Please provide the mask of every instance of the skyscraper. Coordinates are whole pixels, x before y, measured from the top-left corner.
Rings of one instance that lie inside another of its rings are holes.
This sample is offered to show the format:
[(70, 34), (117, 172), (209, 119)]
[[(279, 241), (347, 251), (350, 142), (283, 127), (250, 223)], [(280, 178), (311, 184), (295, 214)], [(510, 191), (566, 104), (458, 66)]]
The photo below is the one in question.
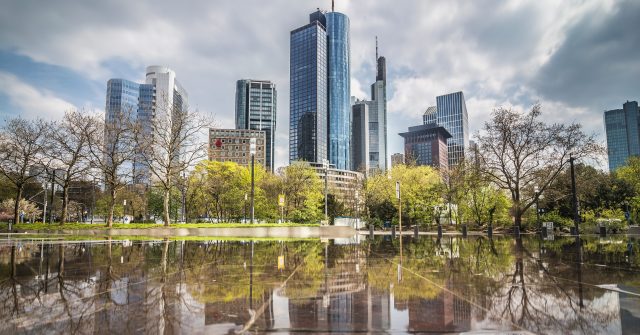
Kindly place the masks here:
[(290, 162), (301, 160), (312, 162), (321, 162), (327, 158), (327, 145), (328, 135), (327, 131), (328, 115), (327, 107), (328, 101), (327, 88), (327, 45), (326, 20), (322, 12), (318, 11), (310, 14), (310, 23), (290, 32), (290, 119), (289, 142), (289, 158)]
[[(171, 118), (174, 109), (187, 109), (188, 99), (188, 94), (176, 79), (175, 71), (163, 66), (148, 66), (146, 70), (146, 77), (145, 84), (140, 84), (124, 79), (110, 79), (107, 84), (105, 115), (105, 122), (114, 122), (122, 115), (126, 115), (137, 121), (141, 129), (143, 136), (154, 136), (153, 120), (157, 118)], [(150, 175), (149, 168), (137, 158), (133, 165), (136, 177), (136, 182), (144, 183), (149, 182)]]
[(235, 128), (241, 129), (264, 130), (266, 137), (265, 151), (266, 155), (265, 168), (273, 173), (274, 166), (274, 159), (277, 105), (277, 94), (275, 84), (269, 81), (253, 80), (238, 80), (236, 86), (236, 95)]
[(351, 156), (352, 170), (367, 173), (370, 167), (369, 154), (370, 149), (369, 146), (369, 106), (365, 103), (357, 103), (352, 106), (352, 141)]
[(640, 156), (640, 110), (636, 101), (628, 101), (623, 104), (623, 109), (610, 110), (604, 112), (604, 119), (607, 142), (607, 146), (609, 165), (609, 169), (612, 173), (619, 167), (625, 164), (629, 157), (634, 156)]
[(447, 140), (448, 152), (448, 166), (454, 166), (465, 157), (465, 150), (469, 145), (469, 135), (468, 116), (463, 92), (456, 92), (436, 97), (437, 106), (433, 107), (429, 107), (423, 116), (423, 124), (430, 124), (435, 122), (439, 126), (443, 127), (453, 136)]
[(336, 12), (325, 13), (319, 10), (310, 15), (310, 23), (291, 31), (290, 52), (290, 161), (299, 160), (319, 162), (326, 158), (339, 169), (350, 169), (350, 153), (351, 139), (350, 72), (349, 20), (346, 15)]
[[(356, 100), (353, 104), (353, 118), (357, 117), (355, 114), (363, 108), (359, 106), (366, 106), (368, 125), (366, 133), (358, 132), (355, 128), (352, 132), (353, 136), (364, 136), (360, 139), (352, 138), (352, 151), (357, 151), (352, 153), (352, 157), (360, 157), (366, 154), (366, 160), (356, 162), (352, 162), (352, 169), (357, 170), (363, 170), (368, 174), (375, 171), (384, 171), (388, 168), (387, 153), (387, 126), (386, 89), (386, 61), (384, 57), (378, 57), (377, 50), (377, 39), (376, 42), (376, 80), (371, 86), (371, 101)], [(368, 142), (367, 152), (357, 152), (363, 150), (363, 146), (354, 143)], [(354, 119), (352, 127), (360, 127)]]

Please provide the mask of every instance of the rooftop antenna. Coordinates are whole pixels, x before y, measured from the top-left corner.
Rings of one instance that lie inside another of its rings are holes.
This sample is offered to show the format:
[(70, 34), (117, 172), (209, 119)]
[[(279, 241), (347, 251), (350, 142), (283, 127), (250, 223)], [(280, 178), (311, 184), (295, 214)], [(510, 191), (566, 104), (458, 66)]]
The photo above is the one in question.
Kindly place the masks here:
[(377, 34), (375, 37), (375, 43), (376, 57), (376, 61), (377, 63), (378, 55), (378, 43)]
[(334, 5), (334, 0), (332, 0), (332, 12), (334, 12), (334, 7), (335, 3)]

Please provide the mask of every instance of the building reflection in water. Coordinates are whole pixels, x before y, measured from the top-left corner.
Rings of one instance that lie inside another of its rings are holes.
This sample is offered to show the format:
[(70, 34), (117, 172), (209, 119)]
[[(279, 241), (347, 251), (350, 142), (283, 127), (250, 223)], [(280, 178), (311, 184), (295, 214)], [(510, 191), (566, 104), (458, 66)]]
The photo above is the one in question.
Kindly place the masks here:
[(546, 241), (542, 245), (536, 240), (446, 238), (440, 241), (423, 237), (418, 240), (405, 239), (402, 279), (398, 278), (398, 239), (377, 239), (373, 241), (230, 242), (226, 241), (188, 242), (155, 241), (143, 242), (104, 241), (100, 243), (72, 242), (4, 241), (0, 246), (0, 333), (44, 332), (73, 333), (237, 333), (244, 329), (253, 331), (348, 332), (463, 332), (481, 330), (527, 330), (537, 333), (637, 333), (640, 328), (639, 287), (637, 281), (640, 261), (636, 255), (626, 255), (613, 248), (619, 242), (588, 239), (577, 244), (569, 240)]

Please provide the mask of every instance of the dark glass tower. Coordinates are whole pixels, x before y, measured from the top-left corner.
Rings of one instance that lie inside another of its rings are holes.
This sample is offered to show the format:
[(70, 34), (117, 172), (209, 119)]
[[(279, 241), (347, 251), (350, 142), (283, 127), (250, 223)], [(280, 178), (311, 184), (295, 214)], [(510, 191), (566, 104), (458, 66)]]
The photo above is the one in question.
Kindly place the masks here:
[(327, 89), (327, 46), (326, 19), (322, 12), (318, 11), (310, 14), (310, 23), (290, 32), (290, 118), (289, 141), (289, 158), (290, 162), (301, 160), (312, 162), (320, 162), (327, 158), (328, 120), (327, 106), (328, 102)]
[(318, 10), (310, 15), (310, 23), (291, 32), (290, 57), (290, 161), (301, 160), (312, 162), (322, 162), (325, 158), (339, 169), (350, 169), (351, 126), (349, 20), (345, 14), (335, 12), (325, 13)]
[(244, 129), (261, 130), (265, 131), (266, 138), (265, 149), (266, 156), (265, 163), (265, 168), (273, 173), (274, 166), (274, 158), (275, 142), (277, 94), (275, 84), (269, 81), (243, 79), (245, 80), (238, 80), (236, 86), (236, 104), (235, 125), (236, 129)]

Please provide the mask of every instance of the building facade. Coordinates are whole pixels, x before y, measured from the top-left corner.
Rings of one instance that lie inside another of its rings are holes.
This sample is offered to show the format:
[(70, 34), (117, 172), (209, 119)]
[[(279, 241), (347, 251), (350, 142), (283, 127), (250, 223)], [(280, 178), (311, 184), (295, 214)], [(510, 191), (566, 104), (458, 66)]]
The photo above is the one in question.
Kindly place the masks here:
[(336, 12), (325, 13), (319, 10), (310, 15), (310, 23), (290, 32), (290, 103), (289, 158), (290, 162), (298, 160), (317, 162), (327, 159), (338, 168), (347, 169), (351, 168), (351, 127), (350, 82), (350, 51), (349, 20), (346, 15)]
[(449, 158), (447, 141), (451, 139), (452, 135), (443, 127), (432, 123), (430, 124), (409, 127), (408, 132), (398, 134), (403, 137), (405, 142), (405, 164), (428, 165), (441, 170), (447, 170)]
[(266, 155), (265, 168), (273, 173), (274, 167), (277, 103), (277, 93), (275, 84), (269, 81), (243, 79), (236, 82), (236, 104), (235, 125), (236, 129), (245, 129), (262, 130), (265, 132), (266, 142), (265, 147)]
[(423, 115), (423, 124), (436, 124), (445, 128), (452, 136), (447, 142), (448, 150), (448, 166), (454, 166), (465, 157), (465, 150), (469, 145), (469, 133), (468, 116), (463, 92), (456, 92), (436, 97), (436, 102), (437, 106), (432, 106), (428, 108)]
[[(137, 121), (144, 137), (164, 135), (158, 133), (158, 128), (153, 124), (163, 118), (169, 121), (175, 110), (185, 111), (188, 107), (188, 96), (186, 91), (178, 81), (175, 72), (165, 66), (148, 66), (146, 70), (146, 79), (144, 84), (140, 84), (124, 79), (110, 79), (107, 83), (107, 88), (105, 112), (105, 122), (114, 122), (125, 116)], [(136, 183), (149, 183), (151, 176), (148, 165), (143, 163), (140, 155), (136, 155), (133, 166)]]
[(266, 162), (266, 132), (261, 130), (243, 129), (217, 129), (211, 128), (209, 131), (209, 160), (213, 161), (224, 162), (231, 161), (243, 166), (250, 166), (251, 162), (250, 142), (252, 138), (256, 138), (256, 145), (255, 164), (265, 166)]
[(640, 156), (640, 110), (636, 101), (628, 101), (623, 104), (623, 109), (610, 110), (604, 112), (604, 119), (607, 142), (607, 148), (609, 165), (609, 169), (612, 173), (619, 167), (626, 164), (629, 157), (634, 156)]

